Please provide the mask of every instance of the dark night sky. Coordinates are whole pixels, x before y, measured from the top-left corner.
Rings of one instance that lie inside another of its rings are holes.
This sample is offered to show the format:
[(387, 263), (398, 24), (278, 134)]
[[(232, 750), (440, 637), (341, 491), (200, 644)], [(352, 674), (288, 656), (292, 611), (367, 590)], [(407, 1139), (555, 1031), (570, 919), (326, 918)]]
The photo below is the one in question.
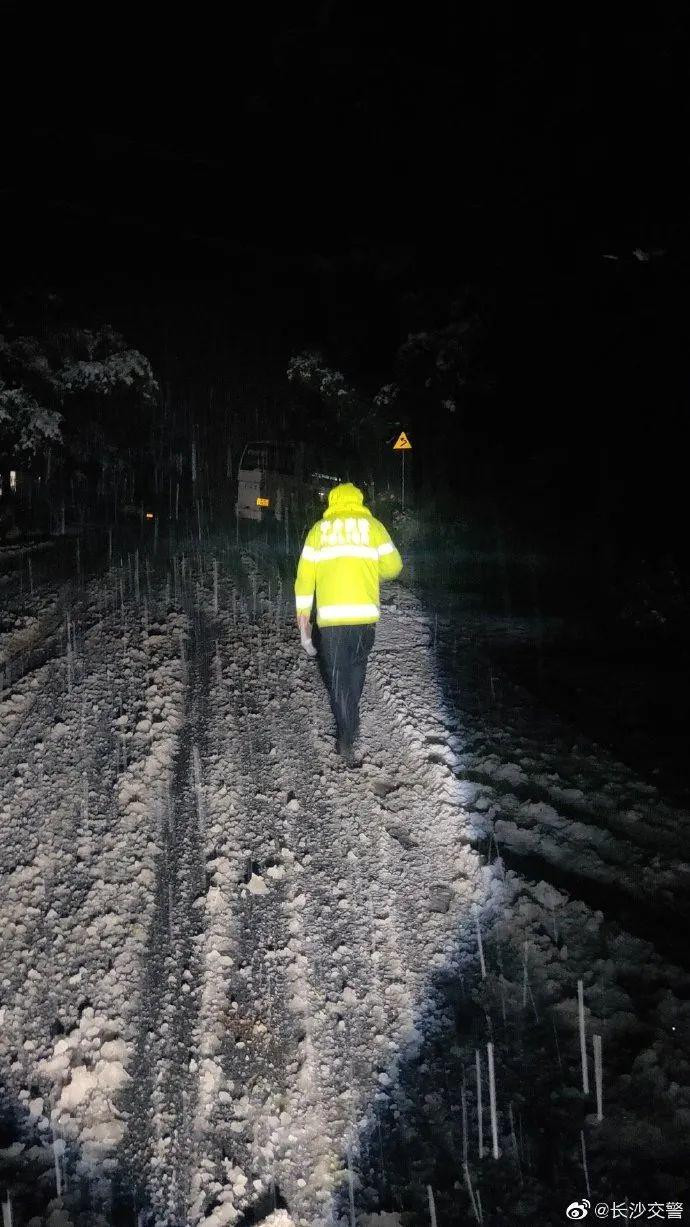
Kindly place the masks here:
[[(404, 6), (323, 0), (275, 9), (256, 5), (222, 24), (219, 9), (203, 7), (174, 16), (118, 11), (16, 9), (6, 24), (14, 77), (6, 75), (2, 197), (5, 276), (19, 284), (30, 278), (64, 285), (142, 336), (176, 304), (203, 299), (205, 311), (221, 300), (244, 328), (262, 328), (322, 342), (336, 354), (356, 317), (362, 367), (385, 371), (404, 332), (403, 296), (412, 289), (446, 297), (467, 281), (495, 290), (498, 394), (492, 430), (499, 450), (566, 445), (575, 471), (593, 435), (605, 436), (625, 470), (655, 489), (682, 480), (674, 442), (685, 414), (688, 265), (687, 120), (687, 18), (684, 6), (666, 6), (636, 25), (605, 6), (595, 12), (503, 4)], [(634, 257), (634, 248), (666, 251), (645, 264)]]
[(104, 227), (149, 226), (149, 259), (158, 254), (155, 236), (215, 238), (216, 248), (253, 239), (295, 251), (303, 244), (336, 250), (361, 235), (421, 244), (435, 261), (446, 251), (463, 264), (481, 259), (481, 266), (567, 260), (580, 245), (605, 240), (650, 244), (658, 229), (683, 222), (685, 166), (679, 141), (688, 115), (683, 86), (686, 40), (673, 8), (667, 6), (650, 27), (626, 28), (600, 14), (588, 29), (585, 16), (526, 15), (522, 6), (437, 4), (404, 16), (394, 5), (358, 6), (327, 0), (289, 7), (290, 20), (256, 6), (229, 30), (209, 8), (143, 27), (126, 13), (94, 17), (40, 12), (41, 45), (37, 48), (31, 8), (19, 7), (13, 42), (20, 52), (16, 84), (4, 81), (13, 116), (5, 158), (11, 200), (36, 208), (36, 218), (95, 217)]

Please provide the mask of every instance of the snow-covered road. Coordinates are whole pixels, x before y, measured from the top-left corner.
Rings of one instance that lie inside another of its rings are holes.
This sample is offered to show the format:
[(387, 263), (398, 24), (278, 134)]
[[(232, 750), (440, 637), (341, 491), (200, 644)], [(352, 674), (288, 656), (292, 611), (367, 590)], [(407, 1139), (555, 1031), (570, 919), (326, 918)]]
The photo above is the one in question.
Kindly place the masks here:
[[(14, 662), (0, 705), (0, 1082), (3, 1086), (0, 1189), (9, 1188), (15, 1223), (210, 1225), (263, 1218), (282, 1205), (299, 1224), (429, 1222), (429, 1185), (439, 1223), (560, 1223), (573, 1199), (682, 1201), (687, 1185), (690, 1108), (690, 978), (685, 938), (690, 878), (690, 823), (652, 787), (565, 728), (485, 666), (472, 619), (441, 623), (404, 585), (389, 588), (362, 701), (364, 767), (347, 772), (334, 754), (330, 711), (317, 669), (298, 649), (290, 585), (261, 553), (228, 549), (172, 560), (166, 574), (126, 562), (76, 592), (31, 597), (56, 645), (50, 658), (15, 656), (42, 637), (18, 618), (2, 649)], [(583, 982), (590, 1091), (583, 1095), (577, 981)], [(597, 1121), (592, 1041), (603, 1037), (603, 1120)], [(497, 1159), (492, 1153), (487, 1043), (495, 1053)], [(641, 1145), (653, 1161), (647, 1173), (638, 1166)]]

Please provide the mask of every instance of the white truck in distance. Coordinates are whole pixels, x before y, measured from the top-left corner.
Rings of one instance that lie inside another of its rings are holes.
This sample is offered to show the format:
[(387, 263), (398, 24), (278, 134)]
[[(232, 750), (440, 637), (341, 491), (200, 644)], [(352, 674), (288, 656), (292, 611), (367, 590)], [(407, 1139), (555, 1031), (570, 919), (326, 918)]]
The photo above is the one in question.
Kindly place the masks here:
[(243, 450), (238, 471), (236, 513), (238, 518), (259, 521), (272, 520), (282, 523), (286, 510), (293, 517), (299, 510), (325, 503), (329, 489), (343, 479), (337, 476), (314, 471), (305, 472), (304, 445), (300, 444), (264, 441), (248, 443)]

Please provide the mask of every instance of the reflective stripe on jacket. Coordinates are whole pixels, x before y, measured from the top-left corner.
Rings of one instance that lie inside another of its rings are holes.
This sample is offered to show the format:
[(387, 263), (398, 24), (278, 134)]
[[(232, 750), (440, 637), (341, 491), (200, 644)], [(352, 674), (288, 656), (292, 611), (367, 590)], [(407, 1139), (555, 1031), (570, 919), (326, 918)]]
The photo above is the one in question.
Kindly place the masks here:
[(322, 520), (318, 521), (309, 532), (299, 561), (295, 585), (296, 613), (310, 613), (315, 594), (318, 626), (375, 623), (379, 617), (379, 580), (395, 579), (402, 569), (402, 560), (386, 529), (364, 505), (362, 491), (348, 483), (330, 490), (328, 505)]

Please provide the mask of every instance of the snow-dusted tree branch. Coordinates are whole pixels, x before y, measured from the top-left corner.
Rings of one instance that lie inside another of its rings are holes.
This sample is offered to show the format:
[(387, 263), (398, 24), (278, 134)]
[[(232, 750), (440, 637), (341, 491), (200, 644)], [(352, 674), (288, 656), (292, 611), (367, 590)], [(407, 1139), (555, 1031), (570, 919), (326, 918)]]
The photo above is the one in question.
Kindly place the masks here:
[(25, 455), (33, 455), (39, 447), (49, 442), (61, 442), (61, 429), (62, 415), (57, 411), (40, 404), (31, 393), (20, 387), (10, 388), (0, 378), (0, 451), (14, 452)]
[(389, 383), (382, 386), (374, 397), (374, 404), (379, 408), (386, 408), (395, 403), (399, 396), (400, 389), (397, 383)]
[[(44, 443), (63, 443), (70, 433), (67, 428), (75, 417), (83, 444), (88, 433), (85, 422), (85, 409), (96, 425), (102, 416), (97, 407), (102, 398), (111, 399), (120, 395), (134, 396), (139, 405), (152, 404), (158, 392), (158, 385), (148, 358), (139, 351), (127, 345), (121, 335), (107, 325), (95, 331), (71, 327), (46, 333), (43, 337), (20, 335), (13, 338), (0, 335), (0, 448), (5, 455), (32, 456)], [(93, 397), (93, 403), (85, 402), (84, 396)]]
[(159, 389), (149, 359), (137, 350), (126, 346), (123, 337), (108, 327), (96, 333), (81, 331), (74, 337), (82, 351), (86, 350), (86, 356), (77, 356), (75, 360), (67, 360), (54, 374), (54, 385), (64, 394), (92, 391), (107, 395), (117, 390), (133, 388), (137, 390), (144, 401), (152, 401)]
[(343, 374), (324, 365), (323, 357), (319, 353), (305, 351), (292, 357), (287, 367), (287, 377), (290, 382), (298, 381), (317, 392), (325, 399), (340, 401), (344, 398), (352, 399), (356, 393), (346, 385)]

